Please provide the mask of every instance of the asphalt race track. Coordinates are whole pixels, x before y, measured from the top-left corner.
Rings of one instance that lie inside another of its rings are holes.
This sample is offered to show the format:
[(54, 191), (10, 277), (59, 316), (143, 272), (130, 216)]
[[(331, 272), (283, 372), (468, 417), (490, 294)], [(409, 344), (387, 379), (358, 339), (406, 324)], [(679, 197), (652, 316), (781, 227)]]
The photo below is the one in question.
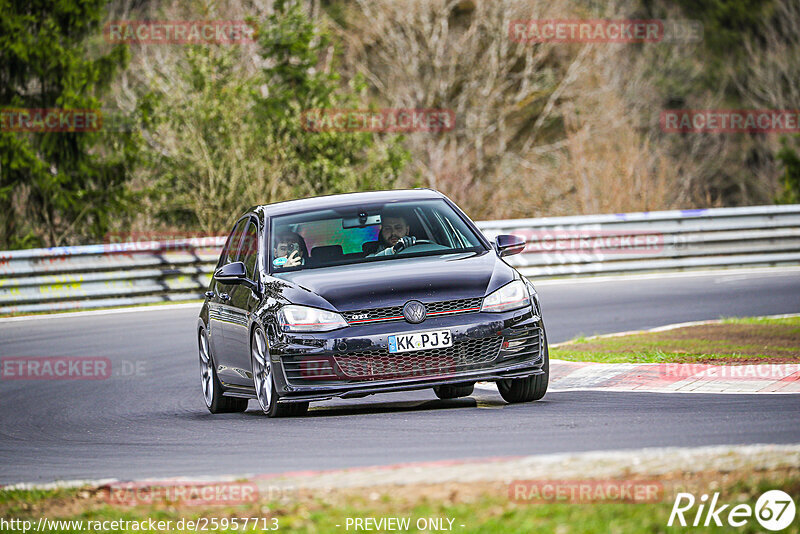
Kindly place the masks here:
[[(0, 483), (109, 478), (129, 479), (151, 477), (280, 472), (436, 460), (643, 447), (800, 442), (800, 395), (721, 395), (622, 393), (587, 391), (549, 393), (542, 402), (507, 406), (496, 393), (480, 390), (466, 400), (438, 401), (430, 390), (316, 404), (307, 418), (271, 420), (261, 415), (252, 400), (248, 413), (213, 416), (206, 411), (201, 395), (194, 328), (197, 309), (161, 310), (154, 306), (146, 311), (0, 322), (0, 358), (31, 356), (94, 356), (110, 358), (115, 375), (106, 380), (30, 381), (0, 380)], [(726, 316), (800, 313), (800, 269), (777, 269), (759, 272), (637, 278), (601, 281), (544, 282), (538, 286), (551, 343), (577, 335), (620, 331)]]

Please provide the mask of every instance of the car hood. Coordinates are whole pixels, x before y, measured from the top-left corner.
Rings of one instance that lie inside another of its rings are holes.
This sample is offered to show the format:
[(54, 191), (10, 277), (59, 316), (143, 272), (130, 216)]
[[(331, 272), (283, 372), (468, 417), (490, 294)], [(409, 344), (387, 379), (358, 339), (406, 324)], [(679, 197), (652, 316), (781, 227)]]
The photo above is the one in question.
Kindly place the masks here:
[(293, 303), (324, 307), (325, 301), (338, 310), (345, 311), (400, 305), (412, 299), (430, 302), (467, 298), (481, 297), (514, 279), (514, 270), (499, 258), (493, 250), (484, 252), (410, 258), (403, 258), (359, 264), (305, 270), (281, 274), (276, 277), (288, 283), (282, 295)]

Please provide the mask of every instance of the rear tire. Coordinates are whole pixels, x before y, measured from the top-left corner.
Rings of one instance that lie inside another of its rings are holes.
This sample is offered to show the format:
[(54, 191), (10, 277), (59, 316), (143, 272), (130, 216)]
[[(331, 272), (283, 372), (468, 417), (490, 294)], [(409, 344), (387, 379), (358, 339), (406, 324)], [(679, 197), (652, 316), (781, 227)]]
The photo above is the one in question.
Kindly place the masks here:
[(199, 353), (201, 376), (201, 385), (205, 402), (208, 409), (212, 414), (227, 413), (240, 413), (246, 411), (248, 404), (248, 399), (226, 397), (222, 395), (223, 388), (217, 376), (215, 366), (211, 352), (207, 334), (204, 328), (199, 331)]
[(541, 399), (546, 393), (548, 387), (549, 377), (549, 350), (546, 337), (543, 330), (544, 346), (545, 346), (544, 357), (542, 369), (545, 373), (524, 378), (501, 380), (497, 381), (498, 390), (505, 401), (509, 403), (518, 403), (535, 401)]
[(444, 400), (468, 396), (472, 394), (474, 390), (474, 383), (468, 384), (444, 385), (434, 387), (433, 390), (438, 398)]

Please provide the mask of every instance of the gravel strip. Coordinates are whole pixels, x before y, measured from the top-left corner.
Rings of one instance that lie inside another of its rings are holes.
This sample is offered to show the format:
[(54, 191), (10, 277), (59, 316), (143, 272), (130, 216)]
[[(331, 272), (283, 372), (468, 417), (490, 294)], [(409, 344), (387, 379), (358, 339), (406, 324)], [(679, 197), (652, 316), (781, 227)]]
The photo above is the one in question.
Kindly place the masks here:
[(749, 446), (719, 446), (695, 448), (656, 448), (639, 450), (542, 455), (517, 458), (459, 462), (435, 462), (395, 467), (391, 466), (315, 473), (255, 477), (260, 488), (325, 489), (336, 489), (391, 485), (399, 485), (483, 482), (510, 482), (516, 480), (586, 479), (657, 476), (680, 471), (688, 474), (709, 471), (729, 472), (767, 470), (800, 466), (800, 445), (753, 445)]

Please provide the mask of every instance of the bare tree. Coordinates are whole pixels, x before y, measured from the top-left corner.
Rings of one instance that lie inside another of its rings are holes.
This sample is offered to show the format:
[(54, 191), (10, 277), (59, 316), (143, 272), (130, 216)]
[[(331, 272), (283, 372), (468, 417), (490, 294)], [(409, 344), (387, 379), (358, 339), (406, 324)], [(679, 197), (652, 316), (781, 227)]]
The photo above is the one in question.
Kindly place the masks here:
[(454, 132), (409, 134), (407, 144), (415, 161), (406, 178), (408, 184), (420, 183), (443, 190), (477, 217), (490, 218), (662, 208), (676, 204), (693, 205), (698, 197), (698, 183), (707, 183), (716, 159), (706, 157), (702, 150), (724, 146), (725, 140), (693, 138), (691, 150), (673, 148), (678, 139), (667, 139), (659, 130), (658, 115), (666, 100), (658, 78), (694, 79), (701, 75), (704, 66), (692, 58), (697, 45), (654, 43), (639, 46), (605, 43), (517, 42), (509, 36), (511, 22), (537, 19), (624, 18), (639, 7), (633, 0), (586, 6), (564, 1), (356, 0), (359, 9), (348, 15), (349, 26), (340, 32), (348, 47), (346, 68), (363, 74), (371, 82), (379, 106), (453, 109), (458, 121)]
[[(424, 185), (444, 190), (479, 217), (499, 213), (492, 199), (498, 191), (506, 188), (505, 176), (517, 166), (508, 154), (537, 143), (531, 139), (549, 127), (553, 120), (546, 103), (570, 69), (557, 58), (565, 53), (552, 44), (536, 44), (513, 41), (509, 35), (510, 23), (515, 20), (555, 17), (561, 5), (552, 2), (507, 0), (487, 2), (445, 0), (377, 1), (356, 0), (360, 11), (349, 18), (355, 27), (340, 33), (348, 44), (352, 70), (364, 75), (371, 84), (381, 105), (405, 108), (443, 108), (455, 112), (456, 126), (453, 132), (409, 134), (407, 143), (415, 158), (406, 178), (409, 184), (421, 179)], [(530, 117), (541, 117), (538, 123)]]
[[(797, 110), (800, 106), (800, 4), (793, 0), (777, 0), (773, 7), (773, 13), (761, 26), (758, 37), (748, 38), (745, 42), (746, 59), (743, 71), (734, 79), (746, 102), (754, 108), (764, 108), (786, 110)], [(779, 195), (783, 188), (780, 178), (781, 169), (772, 156), (780, 149), (781, 134), (751, 136), (748, 140), (753, 154), (762, 155), (752, 166), (759, 179), (755, 182), (762, 196), (770, 200)]]
[(761, 25), (759, 38), (751, 37), (744, 42), (747, 56), (743, 73), (735, 78), (738, 87), (752, 105), (756, 107), (767, 107), (775, 109), (797, 109), (800, 105), (800, 3), (793, 0), (776, 0), (772, 16)]

